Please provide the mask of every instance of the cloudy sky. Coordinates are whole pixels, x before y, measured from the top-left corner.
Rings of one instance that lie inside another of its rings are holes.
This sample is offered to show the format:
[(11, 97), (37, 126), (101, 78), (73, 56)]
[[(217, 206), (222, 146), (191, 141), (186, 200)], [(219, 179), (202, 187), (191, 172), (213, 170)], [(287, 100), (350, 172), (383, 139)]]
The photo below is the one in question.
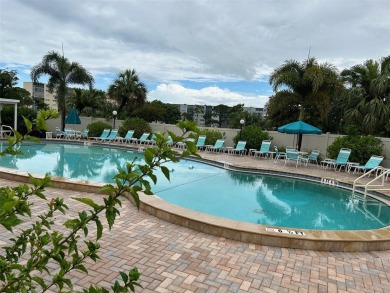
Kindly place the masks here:
[(254, 107), (263, 107), (272, 91), (268, 83), (269, 73), (288, 59), (305, 60), (309, 54), (321, 62), (330, 62), (342, 69), (361, 63), (368, 59), (376, 59), (390, 55), (390, 0), (384, 0), (244, 0), (157, 0), (153, 1), (145, 0), (0, 0), (0, 68), (17, 69), (21, 82), (30, 81), (29, 74), (30, 68), (40, 62), (44, 54), (51, 50), (62, 52), (62, 45), (66, 56), (69, 60), (79, 62), (93, 74), (96, 88), (106, 90), (119, 71), (135, 69), (148, 89), (148, 100), (158, 99), (164, 102), (215, 105), (220, 104), (235, 105), (239, 103)]

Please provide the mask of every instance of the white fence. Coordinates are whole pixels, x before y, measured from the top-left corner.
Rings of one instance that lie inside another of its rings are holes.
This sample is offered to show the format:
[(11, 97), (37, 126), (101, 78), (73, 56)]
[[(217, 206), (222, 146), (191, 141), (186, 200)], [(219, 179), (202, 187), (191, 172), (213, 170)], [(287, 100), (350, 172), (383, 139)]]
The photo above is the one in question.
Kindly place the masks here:
[[(326, 157), (326, 150), (329, 145), (332, 144), (335, 139), (341, 135), (326, 133), (321, 135), (303, 135), (302, 144), (302, 150), (306, 150), (309, 151), (315, 149), (320, 151), (322, 157)], [(285, 146), (296, 146), (297, 135), (280, 133), (276, 131), (269, 131), (269, 134), (273, 137), (272, 142), (272, 147), (276, 146), (280, 147)], [(88, 124), (97, 121), (102, 121), (107, 123), (113, 125), (113, 119), (107, 120), (102, 118), (80, 117), (82, 123), (78, 125), (66, 125), (80, 131), (81, 131), (87, 128)], [(225, 134), (225, 146), (234, 146), (233, 138), (235, 137), (240, 130), (239, 129), (219, 128), (206, 128), (217, 130)], [(163, 132), (168, 130), (179, 135), (183, 132), (175, 125), (168, 124), (150, 123), (153, 131), (158, 131)], [(380, 165), (390, 169), (390, 138), (377, 137), (383, 142), (383, 153), (387, 159)], [(60, 127), (60, 119), (53, 119), (46, 121), (50, 131), (55, 132), (55, 127)], [(115, 120), (115, 127), (118, 128), (122, 125), (122, 120)]]

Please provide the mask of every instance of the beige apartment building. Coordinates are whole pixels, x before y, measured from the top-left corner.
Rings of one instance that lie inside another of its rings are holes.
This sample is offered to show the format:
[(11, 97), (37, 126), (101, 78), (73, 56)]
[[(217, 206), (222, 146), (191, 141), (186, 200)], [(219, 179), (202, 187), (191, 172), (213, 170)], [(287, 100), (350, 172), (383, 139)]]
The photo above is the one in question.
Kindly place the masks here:
[(48, 92), (47, 87), (47, 85), (43, 83), (23, 82), (23, 88), (28, 91), (30, 92), (31, 96), (39, 99), (43, 99), (44, 103), (48, 104), (49, 108), (58, 110), (58, 107), (57, 102), (54, 96)]

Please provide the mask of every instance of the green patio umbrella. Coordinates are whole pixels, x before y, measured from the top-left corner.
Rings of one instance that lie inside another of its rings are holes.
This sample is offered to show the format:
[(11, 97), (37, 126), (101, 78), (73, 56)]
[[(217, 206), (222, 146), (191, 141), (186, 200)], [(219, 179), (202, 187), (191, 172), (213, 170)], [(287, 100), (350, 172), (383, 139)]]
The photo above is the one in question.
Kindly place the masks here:
[(81, 124), (81, 121), (74, 105), (68, 114), (65, 120), (65, 124)]
[(318, 128), (302, 121), (297, 121), (285, 125), (278, 128), (278, 132), (292, 134), (298, 134), (298, 140), (297, 145), (299, 150), (301, 149), (302, 137), (303, 134), (318, 134), (318, 135), (322, 133), (321, 129)]

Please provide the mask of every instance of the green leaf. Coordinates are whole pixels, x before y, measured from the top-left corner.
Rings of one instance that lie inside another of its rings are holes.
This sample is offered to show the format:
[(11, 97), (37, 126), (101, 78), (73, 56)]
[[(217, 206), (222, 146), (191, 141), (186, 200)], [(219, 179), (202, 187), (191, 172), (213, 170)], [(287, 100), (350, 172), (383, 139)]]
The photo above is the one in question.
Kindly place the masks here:
[(101, 206), (95, 203), (92, 199), (88, 198), (79, 198), (73, 197), (71, 198), (77, 201), (81, 202), (90, 206), (94, 208), (94, 210), (96, 210), (100, 208)]
[(103, 228), (102, 224), (99, 219), (96, 219), (95, 222), (96, 222), (97, 230), (97, 239), (95, 240), (99, 240), (102, 236), (103, 232)]
[(26, 128), (27, 128), (27, 132), (31, 132), (32, 130), (32, 123), (29, 119), (24, 116), (21, 117), (23, 118)]
[(162, 166), (160, 167), (162, 172), (169, 181), (170, 181), (170, 173), (169, 169), (165, 166)]
[(150, 165), (151, 163), (152, 165), (153, 157), (153, 153), (151, 149), (149, 148), (147, 148), (144, 153), (145, 160), (146, 164)]

